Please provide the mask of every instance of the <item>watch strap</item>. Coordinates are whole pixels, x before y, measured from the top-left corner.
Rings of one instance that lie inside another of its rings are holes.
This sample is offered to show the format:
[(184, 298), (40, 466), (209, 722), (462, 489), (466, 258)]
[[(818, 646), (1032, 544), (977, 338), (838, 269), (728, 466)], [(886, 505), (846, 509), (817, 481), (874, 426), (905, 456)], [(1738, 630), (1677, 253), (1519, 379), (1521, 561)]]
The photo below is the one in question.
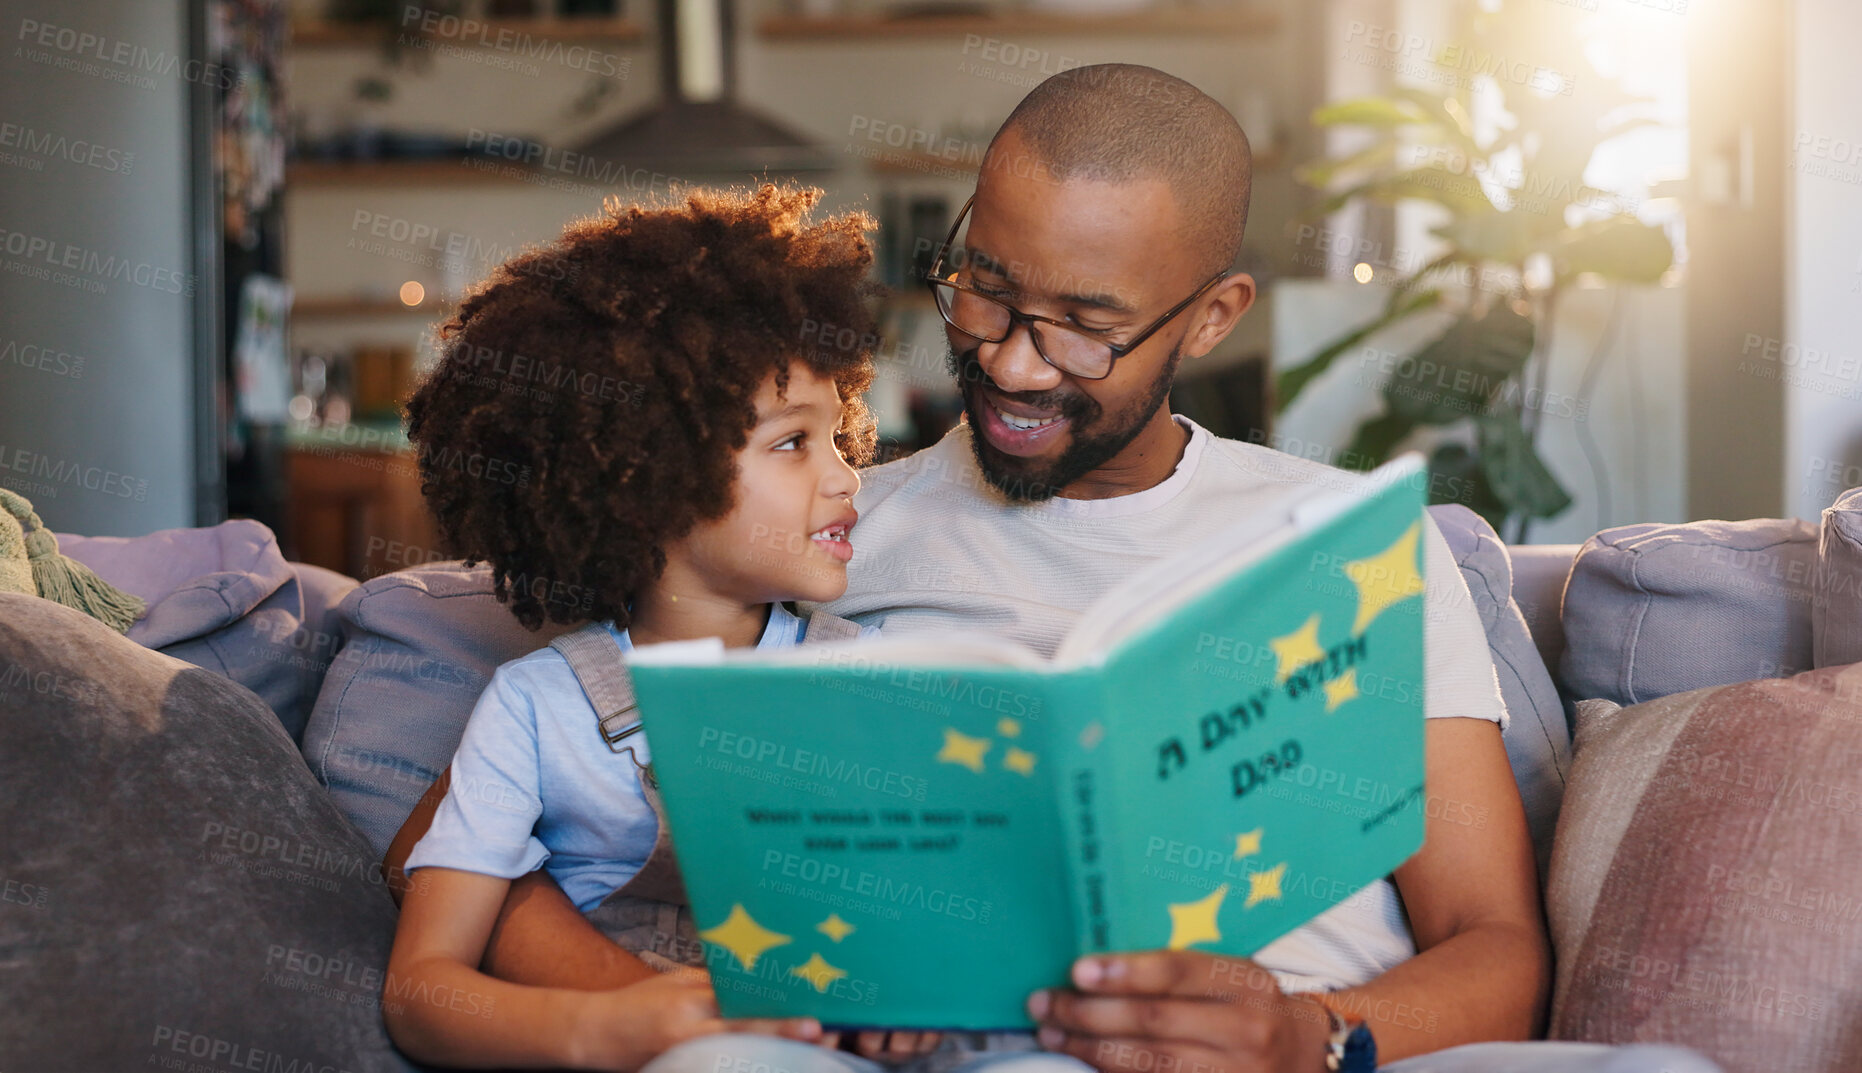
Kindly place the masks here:
[(1348, 1017), (1329, 994), (1315, 992), (1300, 996), (1312, 999), (1326, 1011), (1329, 1023), (1329, 1033), (1326, 1041), (1325, 1068), (1329, 1073), (1375, 1073), (1377, 1061), (1375, 1040), (1367, 1023), (1360, 1019)]

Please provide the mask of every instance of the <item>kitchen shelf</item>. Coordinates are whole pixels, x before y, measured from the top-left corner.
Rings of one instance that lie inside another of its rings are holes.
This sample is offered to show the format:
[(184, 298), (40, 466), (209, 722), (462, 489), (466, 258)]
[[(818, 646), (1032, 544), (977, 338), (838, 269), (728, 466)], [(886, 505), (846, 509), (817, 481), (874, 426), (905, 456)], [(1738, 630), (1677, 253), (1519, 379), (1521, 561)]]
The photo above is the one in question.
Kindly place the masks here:
[[(596, 40), (626, 43), (646, 38), (645, 26), (629, 18), (590, 17), (586, 18), (515, 18), (478, 20), (483, 29), (472, 38), (452, 39), (435, 36), (435, 43), (449, 43), (472, 47), (497, 47), (485, 37), (496, 38), (500, 33), (563, 41)], [(297, 20), (292, 25), (291, 46), (301, 48), (336, 48), (377, 45), (404, 31), (392, 22), (353, 22), (318, 20)]]
[(435, 317), (451, 313), (452, 303), (426, 300), (416, 306), (409, 306), (394, 298), (379, 299), (330, 297), (326, 298), (298, 298), (293, 302), (291, 313), (294, 317), (317, 318), (418, 314), (428, 317)]
[(759, 36), (774, 40), (815, 40), (934, 37), (972, 34), (989, 36), (1051, 34), (1105, 35), (1163, 35), (1243, 37), (1270, 35), (1280, 27), (1275, 13), (1247, 8), (1170, 8), (1103, 15), (1078, 15), (1023, 11), (988, 14), (921, 15), (906, 17), (859, 15), (816, 17), (782, 15), (765, 18), (756, 25)]

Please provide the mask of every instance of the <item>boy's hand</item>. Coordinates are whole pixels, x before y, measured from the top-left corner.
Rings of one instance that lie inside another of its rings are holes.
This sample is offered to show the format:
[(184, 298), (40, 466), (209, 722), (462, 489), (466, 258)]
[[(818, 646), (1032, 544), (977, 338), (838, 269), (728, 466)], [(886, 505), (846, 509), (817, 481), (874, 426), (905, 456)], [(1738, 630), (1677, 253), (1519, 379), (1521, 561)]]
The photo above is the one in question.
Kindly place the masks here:
[(818, 1043), (823, 1034), (819, 1022), (811, 1018), (724, 1020), (720, 1016), (708, 974), (702, 969), (686, 966), (616, 990), (586, 993), (588, 1000), (576, 1023), (576, 1067), (630, 1073), (677, 1044), (705, 1035), (721, 1032), (750, 1032)]
[(1223, 1071), (1227, 1073), (1302, 1073), (1321, 1070), (1330, 1017), (1313, 999), (1286, 997), (1271, 974), (1248, 959), (1220, 958), (1191, 950), (1084, 957), (1073, 964), (1071, 989), (1038, 990), (1029, 997), (1028, 1012), (1038, 1023), (1038, 1040), (1047, 1049), (1071, 1055), (1107, 1073), (1162, 1069)]

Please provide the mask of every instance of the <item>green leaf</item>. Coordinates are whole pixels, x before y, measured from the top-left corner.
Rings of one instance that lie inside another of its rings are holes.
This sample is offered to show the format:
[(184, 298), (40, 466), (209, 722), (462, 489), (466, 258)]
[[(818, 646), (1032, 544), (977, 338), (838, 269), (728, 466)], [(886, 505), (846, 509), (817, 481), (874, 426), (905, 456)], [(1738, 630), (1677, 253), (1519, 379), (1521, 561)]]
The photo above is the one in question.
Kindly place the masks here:
[(1424, 294), (1432, 295), (1439, 301), (1440, 290), (1416, 291), (1419, 286), (1434, 274), (1451, 267), (1464, 259), (1460, 251), (1453, 250), (1432, 260), (1394, 286), (1386, 304), (1386, 310), (1394, 310), (1405, 302), (1413, 290), (1419, 295)]
[(1343, 100), (1320, 106), (1312, 114), (1312, 122), (1321, 127), (1347, 125), (1384, 129), (1434, 122), (1431, 115), (1411, 102), (1396, 97), (1368, 96)]
[(1558, 276), (1565, 277), (1587, 272), (1626, 282), (1656, 283), (1673, 263), (1673, 247), (1662, 229), (1625, 216), (1617, 216), (1588, 222), (1570, 230), (1552, 251)]
[(1477, 215), (1459, 216), (1431, 232), (1452, 244), (1466, 260), (1493, 262), (1518, 268), (1528, 257), (1564, 227), (1562, 219), (1534, 213), (1511, 211)]
[(1394, 91), (1393, 96), (1407, 102), (1428, 116), (1450, 136), (1471, 157), (1479, 156), (1479, 148), (1475, 138), (1470, 116), (1458, 100), (1438, 95), (1416, 87), (1404, 87)]
[(1439, 446), (1430, 458), (1430, 500), (1431, 504), (1458, 503), (1477, 512), (1498, 530), (1508, 515), (1506, 505), (1498, 498), (1481, 467), (1480, 458), (1464, 444), (1452, 443)]
[(1293, 173), (1296, 180), (1305, 185), (1321, 189), (1332, 184), (1339, 176), (1390, 164), (1395, 159), (1396, 143), (1393, 138), (1384, 138), (1369, 147), (1342, 157), (1322, 159), (1297, 167)]
[(1481, 468), (1496, 496), (1513, 513), (1520, 513), (1533, 518), (1551, 518), (1571, 506), (1571, 496), (1539, 457), (1517, 414), (1506, 408), (1483, 416), (1476, 421)]
[(1357, 469), (1368, 470), (1387, 461), (1394, 447), (1414, 430), (1415, 423), (1402, 415), (1385, 413), (1362, 424), (1358, 429), (1342, 460)]
[(1517, 313), (1506, 303), (1493, 303), (1482, 316), (1463, 315), (1436, 338), (1399, 364), (1381, 389), (1387, 409), (1418, 424), (1441, 425), (1486, 413), (1491, 399), (1523, 368), (1533, 349), (1534, 328), (1531, 320)]
[(1392, 204), (1406, 198), (1429, 200), (1443, 205), (1459, 216), (1482, 215), (1497, 211), (1473, 175), (1453, 171), (1439, 166), (1430, 166), (1377, 177), (1355, 185), (1328, 196), (1316, 207), (1304, 213), (1303, 217), (1322, 218), (1360, 197), (1382, 204)]
[(1280, 373), (1275, 383), (1276, 412), (1283, 412), (1309, 383), (1324, 373), (1341, 354), (1370, 336), (1414, 314), (1433, 307), (1439, 302), (1440, 293), (1432, 291), (1413, 296), (1410, 300), (1394, 306), (1387, 306), (1382, 314), (1366, 324), (1339, 337), (1305, 362)]

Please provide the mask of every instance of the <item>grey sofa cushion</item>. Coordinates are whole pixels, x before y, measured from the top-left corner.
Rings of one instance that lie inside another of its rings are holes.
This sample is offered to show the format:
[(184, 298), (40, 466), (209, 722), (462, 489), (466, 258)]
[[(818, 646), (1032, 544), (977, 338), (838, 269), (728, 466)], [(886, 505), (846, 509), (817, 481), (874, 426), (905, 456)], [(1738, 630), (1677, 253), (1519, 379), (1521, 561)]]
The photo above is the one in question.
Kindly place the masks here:
[(1566, 645), (1558, 676), (1565, 694), (1577, 699), (1607, 699), (1625, 706), (1676, 693), (1739, 681), (1787, 676), (1811, 667), (1811, 597), (1817, 557), (1817, 528), (1799, 518), (1632, 525), (1601, 531), (1585, 543), (1573, 565), (1562, 606)]
[(7, 1069), (96, 1071), (153, 1068), (287, 1068), (387, 1071), (412, 1069), (393, 1049), (381, 1022), (379, 1002), (396, 916), (372, 851), (310, 776), (276, 719), (253, 693), (219, 675), (139, 646), (79, 612), (34, 597), (0, 593), (0, 808), (8, 819), (0, 854), (6, 901), (0, 904), (1, 1055)]
[(1818, 668), (1862, 662), (1862, 487), (1847, 491), (1822, 513), (1819, 552), (1819, 565), (1813, 609), (1813, 659)]
[(332, 626), (334, 605), (358, 583), (339, 573), (285, 560), (270, 529), (254, 520), (236, 519), (209, 527), (165, 530), (134, 538), (92, 537), (55, 533), (62, 551), (95, 570), (102, 578), (148, 601), (149, 610), (126, 634), (131, 640), (225, 676), (256, 692), (270, 707), (293, 739), (299, 738), (341, 636)]
[(1564, 591), (1572, 563), (1580, 547), (1576, 544), (1542, 545), (1509, 545), (1506, 550), (1513, 577), (1513, 597), (1548, 672), (1556, 671), (1565, 646), (1562, 620)]
[(384, 851), (427, 787), (449, 764), (474, 705), (498, 665), (545, 646), (568, 627), (548, 623), (536, 633), (528, 632), (492, 593), (491, 567), (486, 563), (467, 570), (458, 560), (425, 564), (372, 579), (347, 595), (339, 609), (345, 640), (323, 683), (302, 740), (303, 757), (318, 780), (379, 853)]
[(1528, 821), (1542, 882), (1547, 874), (1554, 833), (1570, 763), (1570, 732), (1563, 704), (1512, 596), (1512, 575), (1507, 550), (1489, 524), (1477, 514), (1463, 506), (1452, 504), (1429, 507), (1461, 570), (1481, 619), (1510, 721), (1503, 738)]

